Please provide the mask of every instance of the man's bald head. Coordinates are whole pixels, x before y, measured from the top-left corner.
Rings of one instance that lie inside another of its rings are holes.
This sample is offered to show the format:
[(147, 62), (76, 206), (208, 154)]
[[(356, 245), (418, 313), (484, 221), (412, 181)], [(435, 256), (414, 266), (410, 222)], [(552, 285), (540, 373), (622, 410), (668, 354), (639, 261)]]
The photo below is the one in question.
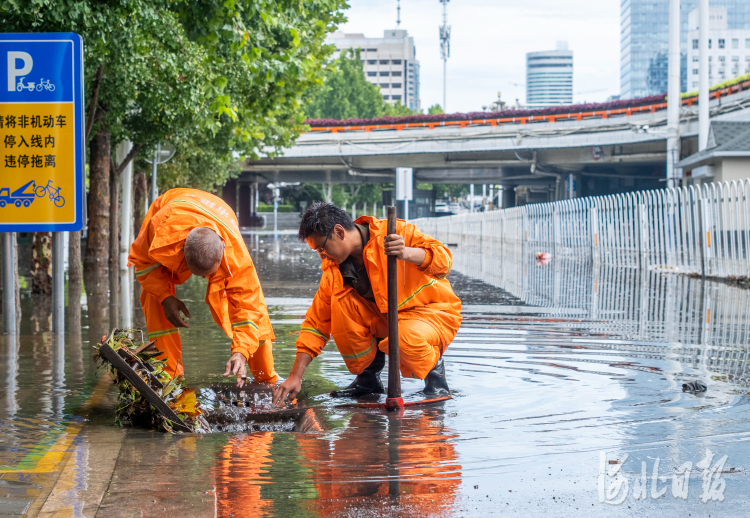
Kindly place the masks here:
[(193, 274), (204, 277), (209, 277), (217, 271), (221, 261), (224, 251), (224, 244), (220, 237), (213, 230), (203, 227), (197, 227), (190, 231), (185, 241), (184, 252), (186, 262), (188, 267)]

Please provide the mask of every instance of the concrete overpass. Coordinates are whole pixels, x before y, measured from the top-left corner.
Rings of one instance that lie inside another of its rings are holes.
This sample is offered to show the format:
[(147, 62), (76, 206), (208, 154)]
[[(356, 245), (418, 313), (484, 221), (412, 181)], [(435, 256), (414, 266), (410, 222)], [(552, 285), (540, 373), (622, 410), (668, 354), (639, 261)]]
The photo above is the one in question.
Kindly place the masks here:
[[(240, 183), (296, 182), (345, 183), (359, 182), (384, 183), (394, 182), (396, 167), (413, 167), (417, 183), (483, 183), (501, 185), (509, 192), (517, 188), (547, 193), (545, 200), (565, 198), (564, 180), (574, 178), (578, 186), (576, 196), (664, 187), (666, 156), (666, 102), (646, 109), (614, 113), (598, 112), (547, 117), (527, 117), (520, 121), (462, 121), (459, 125), (416, 124), (349, 128), (345, 127), (317, 128), (300, 136), (293, 148), (283, 150), (283, 157), (244, 162)], [(750, 120), (750, 90), (730, 91), (724, 96), (715, 96), (711, 102), (712, 120)], [(682, 142), (681, 157), (697, 152), (698, 116), (697, 101), (682, 106), (680, 131)]]

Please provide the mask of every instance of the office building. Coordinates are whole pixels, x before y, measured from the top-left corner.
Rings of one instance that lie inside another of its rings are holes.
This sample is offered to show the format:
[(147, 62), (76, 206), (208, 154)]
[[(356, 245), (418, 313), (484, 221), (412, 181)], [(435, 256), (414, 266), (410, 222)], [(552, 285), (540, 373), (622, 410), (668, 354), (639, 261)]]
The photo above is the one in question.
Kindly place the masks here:
[[(741, 75), (750, 72), (750, 29), (729, 29), (727, 22), (727, 6), (709, 7), (709, 85), (713, 85)], [(688, 48), (687, 55), (688, 71), (687, 76), (689, 91), (697, 90), (699, 85), (699, 11), (696, 7), (688, 14)]]
[[(665, 93), (667, 89), (668, 73), (668, 21), (669, 0), (621, 0), (620, 98), (625, 99), (636, 98)], [(692, 89), (692, 67), (688, 55), (688, 39), (689, 13), (698, 7), (698, 0), (681, 0), (681, 91)], [(726, 21), (728, 30), (741, 29), (750, 29), (750, 0), (711, 0), (711, 7), (726, 7)]]
[(539, 108), (560, 105), (570, 105), (573, 101), (573, 52), (567, 49), (567, 42), (557, 42), (557, 50), (526, 53), (526, 105), (530, 108)]
[(420, 75), (419, 62), (416, 58), (416, 49), (413, 38), (404, 30), (385, 30), (382, 38), (368, 38), (361, 34), (347, 34), (337, 31), (330, 35), (327, 39), (327, 43), (335, 45), (338, 53), (346, 49), (360, 49), (364, 72), (369, 81), (379, 87), (385, 100), (393, 104), (397, 101), (415, 111), (421, 111), (420, 96)]

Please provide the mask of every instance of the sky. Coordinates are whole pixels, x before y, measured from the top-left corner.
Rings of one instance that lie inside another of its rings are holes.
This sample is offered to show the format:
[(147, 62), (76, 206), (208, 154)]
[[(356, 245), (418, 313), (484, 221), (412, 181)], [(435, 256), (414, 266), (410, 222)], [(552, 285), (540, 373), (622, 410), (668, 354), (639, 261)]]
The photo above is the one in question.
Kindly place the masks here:
[[(620, 0), (451, 0), (448, 4), (448, 23), (451, 27), (451, 53), (448, 62), (447, 87), (447, 107), (449, 112), (482, 111), (482, 107), (496, 100), (498, 91), (502, 91), (502, 99), (513, 104), (516, 99), (525, 102), (525, 54), (529, 52), (555, 49), (557, 40), (565, 40), (574, 54), (574, 102), (599, 102), (619, 93), (620, 27)], [(439, 27), (442, 23), (442, 6), (438, 0), (401, 0), (401, 27), (414, 37), (421, 68), (421, 105), (424, 111), (433, 104), (442, 104), (442, 63), (440, 56)], [(383, 31), (396, 27), (396, 0), (349, 0), (350, 7), (346, 12), (349, 21), (339, 28), (345, 32), (363, 33), (368, 37), (382, 37)]]

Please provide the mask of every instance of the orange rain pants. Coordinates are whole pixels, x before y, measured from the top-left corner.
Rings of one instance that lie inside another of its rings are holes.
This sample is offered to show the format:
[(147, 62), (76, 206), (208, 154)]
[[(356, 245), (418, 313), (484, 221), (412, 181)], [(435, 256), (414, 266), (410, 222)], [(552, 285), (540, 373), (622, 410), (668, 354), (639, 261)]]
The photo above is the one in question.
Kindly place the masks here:
[[(350, 287), (345, 285), (337, 264), (327, 259), (323, 260), (320, 285), (312, 304), (308, 310), (296, 343), (298, 352), (305, 352), (314, 358), (321, 353), (331, 335), (351, 373), (360, 374), (375, 358), (377, 338), (384, 339), (379, 346), (382, 351), (388, 353), (387, 304), (387, 257), (384, 252), (384, 241), (387, 221), (363, 215), (355, 223), (369, 226), (370, 238), (363, 248), (364, 263), (372, 286), (375, 303), (365, 300)], [(398, 220), (397, 233), (405, 238), (405, 246), (424, 249), (427, 256), (420, 266), (398, 260), (398, 301), (400, 356), (400, 369), (403, 376), (424, 379), (456, 335), (461, 322), (461, 303), (446, 278), (452, 266), (452, 257), (447, 247), (440, 242), (420, 232), (415, 225)]]
[[(168, 361), (166, 368), (167, 372), (172, 376), (185, 374), (182, 362), (182, 350), (179, 329), (174, 327), (166, 318), (162, 304), (158, 302), (157, 298), (144, 290), (141, 290), (140, 301), (145, 315), (149, 338), (156, 341), (155, 345), (157, 349), (166, 353)], [(248, 365), (254, 377), (257, 382), (274, 382), (279, 378), (274, 369), (271, 340), (260, 340), (258, 348), (248, 359)], [(175, 286), (171, 285), (172, 296), (175, 296)]]
[(210, 228), (219, 235), (225, 245), (225, 252), (217, 272), (210, 277), (205, 300), (215, 321), (231, 339), (231, 353), (240, 353), (246, 358), (257, 382), (275, 382), (278, 378), (274, 368), (271, 346), (274, 336), (264, 298), (253, 262), (242, 238), (235, 214), (219, 197), (194, 189), (171, 189), (156, 199), (151, 205), (136, 239), (130, 248), (129, 265), (134, 265), (136, 276), (142, 288), (141, 301), (150, 338), (156, 340), (156, 348), (168, 354), (167, 372), (173, 375), (183, 374), (182, 353), (179, 330), (166, 319), (162, 305), (165, 299), (176, 294), (175, 285), (184, 283), (192, 274), (186, 264), (183, 251), (185, 239), (191, 230), (198, 227)]

